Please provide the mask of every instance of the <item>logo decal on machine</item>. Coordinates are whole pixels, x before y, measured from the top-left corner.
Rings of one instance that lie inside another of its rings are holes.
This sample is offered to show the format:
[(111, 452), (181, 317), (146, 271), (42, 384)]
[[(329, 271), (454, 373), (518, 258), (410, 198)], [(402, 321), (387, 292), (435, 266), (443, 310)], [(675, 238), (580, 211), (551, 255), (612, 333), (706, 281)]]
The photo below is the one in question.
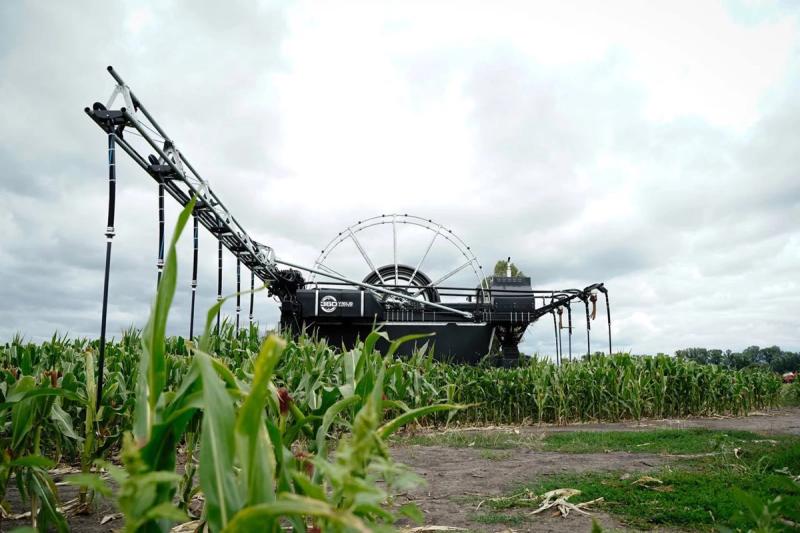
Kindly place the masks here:
[(327, 313), (332, 313), (338, 308), (343, 307), (353, 307), (354, 305), (352, 301), (338, 301), (333, 295), (327, 295), (322, 297), (319, 303), (319, 306), (321, 310)]
[(325, 295), (320, 301), (320, 309), (325, 312), (330, 313), (336, 310), (338, 306), (338, 302), (336, 298), (330, 295)]

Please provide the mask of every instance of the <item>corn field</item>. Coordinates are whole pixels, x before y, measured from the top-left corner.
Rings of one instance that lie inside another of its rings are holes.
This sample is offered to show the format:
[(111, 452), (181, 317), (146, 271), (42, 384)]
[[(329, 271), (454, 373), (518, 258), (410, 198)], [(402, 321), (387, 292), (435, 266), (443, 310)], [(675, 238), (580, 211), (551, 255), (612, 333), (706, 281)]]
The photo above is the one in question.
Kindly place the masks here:
[(524, 366), (515, 369), (481, 368), (460, 366), (434, 365), (427, 375), (434, 388), (450, 387), (452, 400), (471, 406), (454, 416), (458, 420), (471, 423), (557, 423), (632, 420), (726, 414), (743, 415), (755, 410), (777, 406), (780, 394), (780, 382), (774, 373), (750, 370), (733, 371), (665, 356), (645, 357), (617, 354), (613, 356), (596, 356), (586, 361), (567, 363), (560, 366), (534, 358)]
[[(519, 368), (488, 368), (440, 363), (422, 351), (407, 360), (396, 358), (386, 362), (386, 397), (409, 409), (447, 400), (469, 406), (449, 416), (450, 422), (473, 423), (561, 423), (729, 414), (740, 415), (777, 405), (781, 383), (775, 374), (758, 370), (730, 370), (665, 356), (597, 355), (588, 360), (555, 365), (547, 360), (532, 358)], [(96, 351), (96, 342), (55, 338), (42, 344), (25, 343), (18, 338), (0, 347), (0, 390), (4, 395), (21, 379), (60, 388), (68, 394), (59, 403), (59, 421), (85, 419), (86, 387)], [(274, 370), (275, 384), (288, 390), (296, 403), (313, 412), (351, 392), (354, 353), (359, 350), (343, 351), (306, 336), (287, 342), (284, 354)], [(122, 433), (131, 427), (139, 360), (142, 356), (141, 333), (130, 329), (118, 341), (107, 345), (105, 388), (97, 422), (102, 429), (98, 437), (109, 446), (118, 444)], [(220, 334), (209, 336), (215, 359), (225, 365), (239, 381), (248, 380), (263, 337), (255, 326), (235, 332), (231, 324), (223, 323)], [(165, 339), (166, 390), (175, 390), (192, 366), (191, 343), (178, 336)], [(419, 420), (423, 425), (446, 421), (449, 415), (433, 415)], [(74, 456), (75, 450), (68, 441), (57, 443), (60, 453)], [(376, 365), (383, 359), (375, 352), (362, 365)]]
[[(511, 369), (473, 367), (440, 363), (422, 351), (408, 359), (386, 358), (364, 344), (347, 352), (307, 337), (281, 343), (282, 353), (270, 373), (275, 430), (288, 434), (288, 442), (309, 451), (308, 464), (320, 464), (310, 458), (328, 446), (325, 440), (331, 429), (335, 437), (351, 427), (381, 375), (381, 409), (372, 425), (376, 428), (393, 417), (413, 413), (404, 420), (425, 424), (511, 424), (549, 422), (560, 423), (747, 413), (778, 404), (781, 383), (775, 374), (762, 371), (735, 371), (664, 356), (642, 357), (620, 354), (558, 365), (534, 357), (523, 366)], [(81, 465), (88, 475), (97, 470), (97, 461), (109, 460), (119, 452), (135, 454), (129, 434), (136, 426), (142, 360), (146, 358), (142, 332), (131, 330), (107, 347), (106, 385), (100, 406), (94, 406), (96, 342), (55, 338), (41, 344), (26, 343), (18, 338), (0, 348), (0, 420), (3, 428), (2, 443), (6, 451), (0, 471), (0, 495), (4, 494), (12, 473), (41, 479), (39, 500), (54, 497), (54, 490), (48, 492), (46, 467), (61, 463)], [(267, 345), (256, 327), (236, 331), (224, 322), (219, 335), (210, 335), (203, 343), (211, 356), (206, 360), (218, 373), (222, 390), (242, 403), (257, 385), (262, 346), (276, 346), (276, 336)], [(180, 337), (166, 338), (163, 347), (163, 399), (178, 396), (189, 381), (198, 379), (198, 347)], [(169, 439), (172, 452), (182, 445), (192, 458), (204, 448), (202, 423), (208, 418), (196, 412)], [(188, 463), (187, 474), (173, 479), (179, 512), (185, 512), (193, 495), (203, 488), (190, 482), (199, 465)], [(189, 402), (184, 391), (184, 398), (200, 412), (206, 401), (200, 393)], [(105, 490), (86, 480), (88, 502), (93, 490)], [(283, 450), (291, 462), (298, 463), (289, 445)], [(234, 421), (232, 404), (224, 417)], [(25, 466), (32, 456), (42, 463)], [(165, 464), (174, 473), (174, 458)], [(130, 508), (131, 516), (142, 511)]]
[[(66, 531), (65, 508), (87, 512), (96, 493), (112, 497), (125, 518), (125, 531), (166, 531), (174, 524), (196, 518), (212, 531), (278, 531), (286, 524), (299, 531), (364, 531), (391, 524), (401, 516), (420, 518), (414, 505), (393, 506), (390, 491), (413, 483), (413, 477), (390, 460), (386, 439), (406, 424), (508, 424), (675, 417), (729, 413), (742, 414), (777, 404), (781, 381), (766, 372), (728, 370), (667, 357), (635, 357), (623, 354), (556, 366), (535, 358), (518, 368), (502, 369), (460, 366), (435, 361), (424, 349), (404, 360), (393, 355), (404, 339), (393, 340), (386, 355), (373, 349), (383, 334), (375, 331), (353, 350), (341, 350), (307, 336), (288, 342), (275, 335), (262, 336), (255, 326), (237, 331), (227, 322), (214, 334), (211, 328), (222, 301), (208, 311), (204, 335), (192, 341), (164, 335), (176, 279), (175, 244), (191, 212), (192, 203), (180, 215), (148, 325), (141, 331), (131, 330), (107, 345), (102, 401), (96, 405), (96, 341), (59, 337), (37, 344), (16, 338), (0, 347), (0, 495), (6, 513), (6, 492), (13, 479), (30, 508), (32, 524), (40, 530)], [(79, 500), (69, 507), (59, 500), (48, 470), (57, 464), (79, 465), (82, 472), (69, 480), (80, 488)], [(199, 515), (189, 505), (200, 494), (204, 502)], [(184, 469), (179, 475), (179, 450)]]

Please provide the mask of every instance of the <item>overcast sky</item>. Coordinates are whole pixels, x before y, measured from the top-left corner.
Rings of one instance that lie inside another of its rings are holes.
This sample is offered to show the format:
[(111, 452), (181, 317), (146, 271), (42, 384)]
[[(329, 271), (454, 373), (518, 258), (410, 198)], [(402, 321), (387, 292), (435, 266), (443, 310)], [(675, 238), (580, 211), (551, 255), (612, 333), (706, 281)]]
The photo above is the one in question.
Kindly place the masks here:
[[(307, 2), (280, 4), (243, 2), (8, 2), (0, 4), (0, 341), (18, 332), (37, 341), (58, 332), (95, 337), (99, 334), (107, 186), (104, 134), (83, 115), (83, 107), (107, 99), (114, 85), (104, 68), (113, 64), (252, 236), (274, 247), (280, 258), (309, 263), (337, 231), (363, 217), (392, 212), (416, 214), (441, 222), (463, 237), (486, 268), (509, 254), (538, 288), (582, 287), (601, 280), (610, 288), (616, 347), (638, 353), (670, 352), (687, 345), (739, 349), (755, 343), (800, 350), (800, 11), (796, 2), (735, 1), (595, 2)], [(156, 184), (120, 155), (109, 321), (111, 333), (145, 322), (156, 282)], [(181, 243), (180, 285), (171, 322), (172, 333), (187, 333), (191, 239)], [(214, 302), (216, 243), (206, 234), (201, 236), (200, 311)], [(536, 324), (524, 340), (524, 351), (552, 352), (552, 322)], [(274, 324), (278, 305), (259, 294), (255, 312), (260, 323)], [(226, 254), (225, 293), (233, 289), (233, 258)], [(167, 223), (173, 225), (177, 210), (170, 202)], [(602, 349), (605, 337), (595, 336), (595, 349)], [(430, 264), (443, 269), (449, 259)]]

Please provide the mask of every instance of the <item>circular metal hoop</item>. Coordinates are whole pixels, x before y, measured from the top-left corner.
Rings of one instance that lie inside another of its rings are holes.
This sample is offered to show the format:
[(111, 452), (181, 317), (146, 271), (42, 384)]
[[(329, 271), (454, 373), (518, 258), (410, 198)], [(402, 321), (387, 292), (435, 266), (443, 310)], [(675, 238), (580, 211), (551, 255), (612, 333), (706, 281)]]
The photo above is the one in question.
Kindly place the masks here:
[[(417, 280), (426, 259), (437, 242), (446, 242), (463, 257), (464, 263), (434, 281), (429, 282), (428, 286), (434, 289), (459, 272), (468, 269), (475, 275), (476, 287), (482, 297), (487, 284), (482, 267), (468, 245), (450, 229), (430, 219), (406, 214), (385, 214), (361, 220), (339, 232), (322, 250), (315, 262), (315, 268), (343, 277), (340, 273), (324, 263), (332, 253), (341, 243), (351, 240), (364, 260), (369, 271), (367, 277), (376, 277), (381, 284), (386, 284), (383, 275), (385, 265), (374, 265), (368, 252), (358, 238), (358, 234), (370, 228), (387, 224), (392, 226), (392, 233), (394, 256), (393, 266), (396, 274), (391, 278), (398, 279)], [(399, 267), (397, 251), (397, 229), (401, 224), (419, 227), (433, 234), (422, 257), (416, 262), (411, 274), (399, 275)], [(409, 289), (416, 289), (418, 294), (422, 293), (425, 287), (420, 288), (416, 283), (409, 283)], [(310, 282), (317, 283), (316, 275), (311, 275)]]

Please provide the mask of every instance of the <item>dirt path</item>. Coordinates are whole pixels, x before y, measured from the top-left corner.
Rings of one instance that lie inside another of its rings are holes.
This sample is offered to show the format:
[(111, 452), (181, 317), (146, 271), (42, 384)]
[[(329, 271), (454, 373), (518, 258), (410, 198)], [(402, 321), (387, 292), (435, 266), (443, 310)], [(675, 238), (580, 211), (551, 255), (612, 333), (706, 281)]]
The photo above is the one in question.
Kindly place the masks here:
[[(481, 500), (503, 494), (519, 484), (544, 476), (569, 472), (634, 471), (648, 470), (665, 463), (668, 459), (652, 454), (607, 453), (574, 455), (551, 452), (540, 452), (523, 449), (493, 451), (490, 455), (486, 451), (472, 448), (452, 448), (436, 446), (402, 446), (391, 449), (396, 460), (409, 466), (427, 482), (427, 486), (415, 490), (407, 495), (408, 500), (415, 502), (424, 512), (427, 525), (453, 526), (486, 531), (504, 531), (505, 525), (480, 525), (476, 508)], [(526, 525), (513, 526), (514, 531), (590, 531), (591, 518), (571, 514), (567, 519), (539, 516), (526, 520)], [(606, 527), (619, 529), (622, 525), (609, 517), (598, 514), (596, 518)]]
[[(408, 493), (407, 498), (415, 502), (424, 512), (427, 525), (451, 526), (490, 532), (510, 531), (508, 525), (480, 523), (480, 509), (476, 510), (481, 500), (508, 493), (521, 483), (535, 481), (538, 477), (571, 472), (633, 471), (640, 472), (665, 464), (670, 459), (657, 455), (619, 452), (581, 455), (535, 451), (527, 449), (491, 450), (434, 446), (399, 446), (392, 447), (393, 458), (408, 466), (427, 481), (427, 486)], [(518, 431), (522, 434), (542, 435), (555, 432), (578, 431), (640, 431), (658, 428), (705, 428), (717, 430), (735, 429), (764, 433), (778, 433), (800, 435), (800, 408), (791, 408), (737, 418), (729, 417), (700, 418), (677, 420), (656, 420), (640, 422), (576, 424), (564, 426), (545, 425), (510, 428), (506, 427), (465, 429), (469, 431)], [(588, 532), (591, 528), (591, 518), (573, 513), (567, 518), (547, 516), (524, 516), (528, 511), (517, 511), (523, 522), (510, 527), (514, 531)], [(624, 525), (610, 516), (602, 513), (593, 513), (604, 528), (626, 530)]]
[(539, 426), (526, 426), (518, 429), (525, 432), (532, 433), (564, 432), (575, 431), (625, 431), (650, 430), (659, 428), (672, 429), (703, 428), (714, 430), (739, 430), (765, 433), (800, 435), (800, 407), (778, 409), (765, 412), (757, 412), (745, 417), (704, 417), (677, 419), (645, 420), (638, 422), (598, 423), (572, 424), (561, 426), (546, 424)]

